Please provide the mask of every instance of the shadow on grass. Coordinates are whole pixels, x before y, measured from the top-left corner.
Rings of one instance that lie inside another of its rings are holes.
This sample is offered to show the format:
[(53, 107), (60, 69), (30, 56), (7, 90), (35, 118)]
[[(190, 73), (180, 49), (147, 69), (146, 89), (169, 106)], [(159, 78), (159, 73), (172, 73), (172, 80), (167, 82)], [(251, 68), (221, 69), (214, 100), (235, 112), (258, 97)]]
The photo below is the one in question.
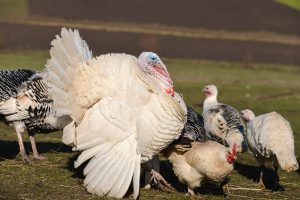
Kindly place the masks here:
[[(67, 165), (66, 169), (67, 169), (72, 172), (73, 172), (72, 178), (74, 178), (78, 180), (78, 183), (83, 184), (83, 181), (85, 177), (83, 173), (84, 169), (87, 165), (89, 163), (90, 159), (81, 164), (80, 166), (76, 168), (74, 167), (74, 163), (77, 159), (80, 153), (79, 151), (78, 154), (75, 155), (69, 159)], [(133, 192), (133, 190), (132, 183), (129, 188), (124, 197), (124, 198), (129, 197)]]
[[(279, 178), (277, 174), (276, 174), (274, 170), (267, 167), (265, 167), (263, 171), (263, 182), (267, 190), (268, 189), (274, 191), (283, 191), (285, 190), (284, 187), (279, 184)], [(260, 167), (246, 164), (238, 163), (238, 161), (235, 165), (235, 170), (241, 175), (257, 183), (259, 182), (260, 174)]]
[[(169, 182), (176, 191), (186, 193), (187, 191), (187, 186), (180, 183), (178, 179), (174, 173), (173, 174), (172, 164), (168, 161), (163, 160), (165, 161), (160, 161), (160, 174), (164, 177), (167, 182)], [(86, 177), (83, 175), (83, 171), (87, 164), (88, 164), (89, 160), (88, 160), (81, 165), (77, 168), (74, 168), (74, 163), (77, 159), (78, 158), (78, 154), (70, 158), (67, 165), (67, 169), (73, 172), (73, 173), (72, 177), (78, 179), (82, 181)], [(220, 196), (224, 196), (223, 188), (216, 184), (210, 183), (205, 183), (203, 186), (195, 190), (194, 189), (195, 193), (204, 194), (204, 195), (209, 194)], [(133, 189), (131, 184), (125, 196), (126, 197), (127, 197), (133, 193)], [(144, 173), (142, 168), (141, 171), (141, 187), (145, 187), (143, 182), (144, 178)]]
[[(19, 153), (19, 146), (17, 141), (4, 141), (0, 140), (0, 158), (8, 159), (14, 159)], [(58, 152), (71, 152), (71, 147), (69, 147), (63, 144), (64, 143), (50, 142), (37, 142), (36, 144), (39, 153)], [(24, 142), (24, 143), (25, 148), (28, 154), (29, 150), (31, 153), (31, 147), (30, 142)], [(1, 159), (0, 160), (1, 163)]]
[[(300, 166), (296, 172), (298, 173), (299, 176), (300, 174)], [(298, 164), (300, 164), (300, 160), (298, 158), (297, 160)]]
[(67, 167), (66, 167), (68, 170), (73, 172), (73, 173), (72, 177), (75, 178), (80, 179), (84, 179), (85, 176), (83, 175), (83, 171), (87, 164), (88, 164), (89, 160), (87, 160), (87, 161), (83, 163), (77, 168), (74, 167), (74, 163), (77, 159), (80, 153), (79, 151), (78, 154), (75, 155), (68, 160)]

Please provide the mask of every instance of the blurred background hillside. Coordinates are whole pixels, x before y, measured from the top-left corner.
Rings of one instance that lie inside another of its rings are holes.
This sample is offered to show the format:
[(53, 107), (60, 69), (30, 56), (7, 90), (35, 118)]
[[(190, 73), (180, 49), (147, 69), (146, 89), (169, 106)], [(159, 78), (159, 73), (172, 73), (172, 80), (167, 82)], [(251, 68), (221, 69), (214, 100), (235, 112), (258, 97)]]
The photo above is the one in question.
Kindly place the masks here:
[(237, 61), (249, 63), (255, 62), (266, 63), (300, 64), (300, 0), (185, 0), (154, 0), (150, 1), (142, 0), (54, 0), (0, 0), (0, 49), (23, 49), (48, 50), (53, 36), (59, 32), (62, 26), (81, 29), (81, 33), (95, 53), (122, 52), (137, 54), (144, 50), (154, 51), (163, 56), (182, 58), (193, 58), (211, 60)]
[[(63, 27), (78, 28), (83, 38), (87, 43), (95, 56), (106, 53), (117, 52), (132, 54), (137, 56), (143, 51), (154, 51), (160, 56), (168, 68), (177, 91), (183, 94), (185, 102), (201, 113), (204, 96), (201, 91), (204, 85), (213, 83), (219, 87), (219, 101), (234, 106), (239, 110), (247, 108), (253, 109), (257, 115), (275, 110), (281, 114), (290, 122), (294, 132), (296, 156), (300, 161), (300, 0), (119, 0), (0, 0), (0, 69), (28, 68), (42, 71), (49, 55), (50, 43)], [(36, 135), (37, 146), (41, 154), (48, 160), (34, 161), (32, 165), (27, 165), (22, 162), (20, 157), (16, 157), (19, 151), (16, 134), (13, 128), (0, 122), (0, 200), (5, 199), (103, 199), (88, 193), (83, 185), (83, 167), (74, 170), (74, 162), (78, 156), (78, 152), (72, 152), (70, 147), (62, 146), (61, 140), (62, 132)], [(238, 156), (238, 161), (230, 180), (230, 192), (226, 198), (233, 199), (300, 199), (300, 171), (291, 173), (280, 172), (280, 184), (287, 191), (278, 193), (274, 172), (268, 165), (266, 180), (267, 190), (261, 190), (257, 183), (260, 169), (252, 154), (244, 153)], [(186, 188), (179, 184), (172, 171), (162, 164), (162, 174), (178, 190), (170, 193), (154, 190), (141, 189), (141, 199), (159, 199), (166, 200), (191, 199), (185, 195)], [(197, 192), (205, 199), (226, 199), (218, 185), (207, 184)], [(25, 148), (30, 151), (29, 135), (24, 134)]]

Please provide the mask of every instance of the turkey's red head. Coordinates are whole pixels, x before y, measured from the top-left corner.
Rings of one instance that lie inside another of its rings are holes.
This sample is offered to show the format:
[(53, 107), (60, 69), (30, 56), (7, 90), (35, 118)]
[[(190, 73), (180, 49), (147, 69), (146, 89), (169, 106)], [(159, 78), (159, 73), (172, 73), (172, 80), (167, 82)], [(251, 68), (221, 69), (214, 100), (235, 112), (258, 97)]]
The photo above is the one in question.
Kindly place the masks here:
[(138, 63), (141, 68), (145, 73), (155, 77), (157, 79), (161, 82), (162, 86), (162, 90), (171, 95), (174, 96), (174, 87), (173, 82), (168, 71), (166, 67), (157, 54), (156, 54), (152, 52), (145, 52), (141, 53), (138, 59)]
[(237, 146), (235, 142), (232, 147), (231, 153), (229, 152), (228, 151), (227, 158), (228, 163), (232, 164), (233, 163), (236, 161), (236, 152), (237, 154), (236, 150), (236, 146)]

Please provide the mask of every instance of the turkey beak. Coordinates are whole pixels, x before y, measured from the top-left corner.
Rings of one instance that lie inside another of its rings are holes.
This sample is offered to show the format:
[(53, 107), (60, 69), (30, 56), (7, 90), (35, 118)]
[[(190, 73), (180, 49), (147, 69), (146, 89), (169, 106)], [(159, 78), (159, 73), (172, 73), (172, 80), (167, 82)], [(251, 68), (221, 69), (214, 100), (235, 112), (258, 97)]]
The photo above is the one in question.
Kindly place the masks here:
[(162, 63), (159, 62), (159, 63), (154, 64), (154, 67), (156, 71), (164, 76), (170, 77), (169, 76), (167, 72), (166, 72), (164, 68)]
[(205, 88), (204, 89), (203, 87), (202, 92), (206, 94), (208, 93), (208, 90)]

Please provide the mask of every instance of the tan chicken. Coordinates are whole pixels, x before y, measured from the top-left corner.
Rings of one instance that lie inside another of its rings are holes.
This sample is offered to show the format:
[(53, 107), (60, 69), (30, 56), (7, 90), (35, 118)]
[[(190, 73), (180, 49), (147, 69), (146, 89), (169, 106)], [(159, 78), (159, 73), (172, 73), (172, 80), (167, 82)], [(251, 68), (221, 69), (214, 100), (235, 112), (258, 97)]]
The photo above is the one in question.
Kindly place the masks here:
[(232, 145), (232, 150), (214, 141), (209, 141), (204, 143), (198, 142), (194, 142), (189, 150), (185, 152), (178, 146), (171, 146), (166, 150), (164, 152), (165, 155), (170, 161), (173, 165), (173, 169), (175, 174), (178, 178), (181, 183), (187, 184), (188, 188), (188, 194), (194, 196), (194, 189), (201, 186), (202, 183), (206, 181), (218, 182), (222, 182), (234, 169), (233, 165), (236, 160), (236, 144)]

